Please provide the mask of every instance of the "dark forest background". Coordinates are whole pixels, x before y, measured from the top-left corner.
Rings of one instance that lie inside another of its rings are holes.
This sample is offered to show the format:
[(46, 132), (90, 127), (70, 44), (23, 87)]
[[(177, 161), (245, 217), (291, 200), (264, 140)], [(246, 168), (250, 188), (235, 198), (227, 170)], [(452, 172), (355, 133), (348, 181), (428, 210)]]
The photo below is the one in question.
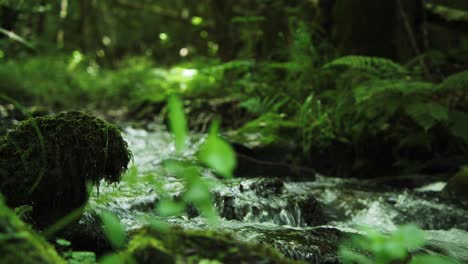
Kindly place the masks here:
[(468, 139), (467, 87), (468, 79), (468, 2), (461, 0), (385, 0), (302, 0), (284, 1), (258, 0), (224, 1), (144, 0), (14, 1), (2, 0), (0, 6), (0, 92), (26, 106), (55, 111), (77, 109), (99, 112), (112, 118), (150, 120), (163, 110), (168, 95), (177, 94), (183, 97), (192, 130), (204, 131), (211, 120), (222, 115), (222, 126), (232, 131), (235, 139), (243, 142), (251, 140), (250, 133), (261, 134), (250, 144), (272, 144), (287, 145), (301, 153), (302, 157), (324, 172), (336, 175), (367, 176), (377, 167), (390, 174), (403, 171), (422, 171), (445, 157), (457, 157), (457, 165), (466, 154)]

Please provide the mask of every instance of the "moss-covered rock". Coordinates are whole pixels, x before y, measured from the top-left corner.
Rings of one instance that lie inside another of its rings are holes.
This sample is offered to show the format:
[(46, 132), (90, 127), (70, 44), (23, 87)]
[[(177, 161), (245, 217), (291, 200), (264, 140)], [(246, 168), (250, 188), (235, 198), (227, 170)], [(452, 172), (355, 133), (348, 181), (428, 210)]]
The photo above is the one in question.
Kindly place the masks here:
[(136, 236), (130, 243), (126, 252), (127, 253), (122, 256), (126, 256), (127, 260), (131, 259), (136, 261), (138, 263), (144, 264), (148, 263), (148, 264), (156, 262), (163, 263), (171, 264), (176, 262), (175, 258), (171, 254), (164, 246), (161, 241), (156, 238), (149, 236)]
[(53, 247), (47, 243), (45, 239), (36, 234), (16, 216), (14, 212), (5, 205), (2, 198), (0, 198), (0, 262), (6, 264), (14, 263), (31, 264), (57, 264), (66, 263), (57, 253)]
[(39, 226), (46, 226), (84, 205), (88, 198), (88, 184), (98, 185), (102, 179), (109, 183), (118, 182), (122, 173), (126, 170), (131, 156), (126, 143), (115, 126), (103, 120), (81, 112), (69, 112), (52, 116), (38, 117), (24, 121), (0, 140), (0, 190), (5, 196), (7, 204), (13, 207), (28, 204), (33, 206), (33, 218)]
[(459, 172), (449, 180), (446, 186), (443, 190), (443, 195), (455, 202), (459, 204), (468, 209), (468, 167), (465, 167)]
[(213, 261), (208, 263), (284, 263), (284, 264), (297, 262), (285, 258), (272, 248), (258, 244), (251, 244), (238, 241), (228, 234), (224, 234), (213, 231), (199, 230), (184, 230), (176, 228), (166, 232), (160, 232), (148, 228), (144, 228), (137, 233), (131, 241), (127, 250), (122, 254), (122, 258), (127, 260), (131, 259), (139, 263), (199, 263), (203, 260), (208, 261)]

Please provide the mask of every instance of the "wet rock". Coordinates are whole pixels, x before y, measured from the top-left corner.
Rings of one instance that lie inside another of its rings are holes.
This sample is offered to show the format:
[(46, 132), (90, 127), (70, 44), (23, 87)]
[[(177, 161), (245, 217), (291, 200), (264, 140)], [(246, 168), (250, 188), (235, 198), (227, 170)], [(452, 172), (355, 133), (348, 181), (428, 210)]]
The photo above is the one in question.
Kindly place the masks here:
[(220, 201), (217, 207), (219, 212), (221, 216), (229, 220), (236, 219), (240, 218), (240, 215), (245, 215), (247, 212), (244, 210), (240, 210), (244, 212), (239, 214), (236, 209), (236, 198), (233, 196), (228, 195), (226, 196), (221, 196), (218, 194), (219, 195), (215, 195), (215, 200), (216, 200)]
[(323, 227), (297, 230), (295, 229), (271, 229), (251, 227), (245, 227), (235, 232), (239, 236), (254, 238), (257, 241), (274, 247), (287, 257), (293, 259), (316, 264), (336, 264), (340, 263), (338, 256), (338, 248), (342, 241), (349, 237), (348, 235), (336, 229)]
[(264, 197), (279, 195), (283, 192), (284, 188), (284, 183), (282, 180), (275, 178), (262, 178), (255, 181), (254, 181), (249, 185), (243, 184), (241, 183), (239, 187), (241, 191), (242, 192), (248, 190), (249, 190), (253, 191), (256, 195)]
[(43, 238), (30, 229), (30, 228), (17, 217), (13, 211), (6, 207), (1, 197), (0, 199), (0, 238), (1, 236), (0, 249), (1, 263), (45, 264), (53, 263), (58, 264), (67, 263), (58, 254), (52, 246)]
[(112, 251), (112, 247), (105, 234), (103, 230), (103, 224), (98, 214), (93, 210), (86, 210), (78, 222), (74, 222), (70, 224), (54, 236), (65, 239), (70, 242), (72, 246), (74, 251), (90, 251), (94, 252), (98, 254), (101, 254)]
[(203, 230), (184, 230), (177, 228), (173, 228), (164, 232), (143, 228), (132, 239), (127, 250), (121, 255), (122, 259), (127, 260), (133, 259), (138, 263), (200, 263), (201, 260), (208, 260), (217, 261), (223, 263), (260, 263), (264, 264), (283, 263), (298, 263), (285, 258), (275, 250), (265, 245), (242, 242), (235, 239), (231, 235), (213, 231)]
[(297, 202), (297, 206), (301, 212), (301, 216), (304, 222), (305, 226), (315, 226), (324, 224), (328, 221), (324, 214), (323, 210), (321, 205), (314, 196), (310, 196), (303, 199), (299, 199)]
[(443, 181), (447, 179), (447, 177), (445, 174), (431, 175), (414, 173), (414, 174), (395, 175), (386, 177), (386, 176), (373, 179), (361, 179), (358, 185), (354, 184), (353, 188), (365, 190), (384, 191), (388, 191), (397, 189), (416, 188), (435, 182), (439, 181)]
[(284, 192), (284, 183), (277, 179), (248, 179), (239, 184), (239, 192), (235, 191), (231, 192), (215, 192), (213, 196), (215, 206), (222, 217), (228, 220), (237, 220), (247, 222), (268, 222), (280, 225), (286, 225), (302, 227), (307, 226), (314, 226), (326, 223), (326, 218), (323, 213), (321, 205), (312, 195), (292, 195)]
[(459, 172), (449, 180), (447, 184), (443, 190), (443, 195), (451, 200), (456, 203), (462, 206), (466, 209), (468, 209), (468, 168), (466, 167)]
[(81, 112), (70, 112), (51, 116), (33, 118), (22, 122), (15, 129), (0, 139), (0, 191), (5, 195), (7, 204), (14, 207), (27, 204), (33, 206), (32, 216), (37, 226), (41, 228), (49, 225), (83, 206), (88, 200), (88, 184), (98, 185), (102, 179), (109, 183), (118, 182), (122, 173), (126, 170), (131, 156), (126, 144), (117, 128), (103, 120)]

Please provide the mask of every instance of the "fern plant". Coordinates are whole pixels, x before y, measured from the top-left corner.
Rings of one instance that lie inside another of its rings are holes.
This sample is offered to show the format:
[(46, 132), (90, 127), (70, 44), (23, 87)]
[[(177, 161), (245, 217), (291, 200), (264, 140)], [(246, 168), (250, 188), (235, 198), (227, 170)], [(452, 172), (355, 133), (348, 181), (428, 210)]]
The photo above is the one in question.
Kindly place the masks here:
[(338, 58), (328, 63), (323, 66), (324, 68), (343, 67), (350, 69), (358, 70), (364, 72), (366, 72), (378, 78), (398, 78), (403, 77), (410, 72), (403, 66), (388, 59), (376, 57), (362, 56), (358, 56), (352, 55)]
[(259, 115), (265, 114), (269, 112), (278, 112), (281, 108), (284, 105), (288, 102), (289, 98), (277, 95), (269, 96), (264, 98), (257, 96), (253, 97), (241, 102), (238, 106), (244, 108), (249, 112), (254, 114)]

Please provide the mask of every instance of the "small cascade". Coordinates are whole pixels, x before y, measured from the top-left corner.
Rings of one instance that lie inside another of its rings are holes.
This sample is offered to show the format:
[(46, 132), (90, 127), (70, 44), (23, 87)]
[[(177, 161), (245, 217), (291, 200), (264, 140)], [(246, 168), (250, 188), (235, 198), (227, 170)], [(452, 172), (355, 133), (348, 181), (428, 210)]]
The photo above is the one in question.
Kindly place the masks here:
[[(357, 232), (359, 226), (367, 225), (384, 232), (391, 232), (400, 224), (412, 222), (426, 230), (429, 235), (429, 250), (441, 252), (454, 257), (462, 262), (468, 262), (468, 212), (446, 201), (439, 195), (442, 183), (436, 183), (411, 189), (377, 189), (371, 184), (355, 179), (342, 179), (317, 176), (314, 181), (298, 182), (287, 182), (275, 177), (246, 179), (238, 178), (228, 180), (215, 178), (210, 172), (202, 170), (206, 177), (215, 183), (212, 191), (213, 201), (222, 219), (217, 229), (224, 231), (231, 232), (239, 239), (251, 242), (255, 241), (273, 246), (288, 257), (312, 263), (338, 263), (336, 249), (349, 232)], [(157, 183), (163, 187), (165, 191), (175, 197), (179, 195), (183, 187), (183, 180), (161, 173), (161, 162), (176, 155), (170, 134), (161, 129), (151, 131), (129, 128), (124, 131), (130, 147), (134, 155), (134, 162), (139, 170), (137, 183), (122, 182), (119, 186), (102, 186), (99, 196), (93, 195), (89, 206), (95, 210), (110, 210), (116, 213), (129, 230), (148, 223), (148, 219), (158, 218), (153, 211), (161, 195), (153, 185)], [(198, 217), (196, 212), (182, 216), (165, 219), (170, 223), (187, 228), (210, 228), (202, 218)], [(198, 147), (203, 140), (203, 135), (193, 135), (190, 139), (190, 147), (182, 154), (182, 158), (193, 159)], [(148, 174), (155, 177), (148, 180)]]
[[(218, 209), (220, 216), (228, 220), (236, 220), (251, 223), (271, 223), (276, 225), (285, 226), (301, 227), (321, 225), (320, 224), (326, 223), (319, 204), (312, 195), (293, 196), (285, 192), (280, 193), (273, 195), (269, 195), (265, 197), (256, 195), (252, 190), (246, 191), (244, 186), (244, 191), (233, 191), (230, 189), (214, 193), (214, 197), (215, 205)], [(249, 183), (256, 180), (261, 181), (265, 179), (248, 179)]]

